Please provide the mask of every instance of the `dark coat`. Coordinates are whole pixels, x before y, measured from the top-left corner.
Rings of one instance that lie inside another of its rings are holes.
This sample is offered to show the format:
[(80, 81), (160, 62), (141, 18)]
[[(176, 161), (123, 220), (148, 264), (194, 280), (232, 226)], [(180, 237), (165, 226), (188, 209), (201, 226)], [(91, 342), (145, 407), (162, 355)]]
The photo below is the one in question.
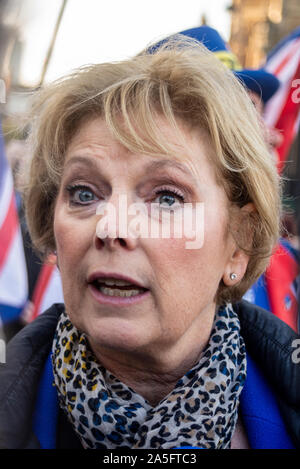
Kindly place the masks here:
[[(12, 339), (7, 348), (6, 364), (0, 364), (0, 448), (40, 448), (39, 441), (34, 433), (32, 425), (40, 379), (46, 361), (52, 346), (52, 342), (58, 319), (64, 308), (63, 304), (55, 304)], [(263, 374), (270, 384), (278, 402), (281, 415), (285, 423), (288, 433), (296, 448), (300, 448), (300, 365), (291, 359), (295, 351), (295, 340), (300, 337), (288, 326), (270, 313), (245, 301), (234, 304), (234, 308), (238, 314), (241, 325), (241, 333), (245, 341), (247, 352), (259, 366)], [(81, 448), (79, 440), (63, 413), (59, 411), (56, 441), (56, 448)]]

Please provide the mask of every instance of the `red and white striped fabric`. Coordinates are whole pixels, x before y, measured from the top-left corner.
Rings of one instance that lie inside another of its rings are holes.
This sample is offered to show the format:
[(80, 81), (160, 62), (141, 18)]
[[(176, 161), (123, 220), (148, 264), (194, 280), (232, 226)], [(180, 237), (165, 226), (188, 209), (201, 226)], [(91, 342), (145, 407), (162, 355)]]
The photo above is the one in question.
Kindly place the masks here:
[(55, 303), (64, 303), (60, 273), (56, 265), (56, 257), (52, 255), (48, 257), (48, 262), (43, 265), (39, 274), (37, 282), (35, 287), (33, 296), (32, 301), (33, 305), (31, 315), (29, 321), (33, 320), (51, 306)]
[(0, 317), (3, 323), (13, 321), (19, 317), (27, 300), (28, 292), (28, 285), (26, 265), (21, 231), (17, 211), (13, 181), (11, 169), (6, 159), (2, 131), (0, 127)]
[(300, 117), (300, 28), (297, 28), (287, 37), (280, 42), (271, 52), (267, 58), (265, 69), (275, 75), (280, 80), (281, 85), (278, 91), (266, 104), (264, 118), (266, 122), (270, 127), (274, 127), (282, 133), (283, 139), (281, 145), (277, 148), (278, 158), (278, 167), (279, 173), (281, 173), (290, 149), (299, 127)]

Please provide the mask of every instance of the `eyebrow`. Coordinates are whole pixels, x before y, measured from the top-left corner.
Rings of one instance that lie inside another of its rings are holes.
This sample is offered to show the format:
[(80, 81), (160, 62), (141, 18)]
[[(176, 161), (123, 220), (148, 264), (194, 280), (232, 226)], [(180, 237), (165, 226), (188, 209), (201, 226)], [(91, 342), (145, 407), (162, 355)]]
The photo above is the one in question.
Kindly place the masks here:
[(94, 159), (88, 157), (80, 156), (74, 156), (65, 163), (65, 169), (70, 166), (77, 163), (78, 164), (83, 164), (86, 166), (91, 166), (96, 169), (98, 165), (97, 164)]
[(163, 169), (166, 167), (174, 168), (179, 170), (189, 177), (195, 184), (197, 182), (195, 176), (189, 169), (186, 165), (183, 164), (176, 160), (164, 159), (165, 160), (154, 161), (149, 164), (145, 168), (147, 172), (153, 172), (157, 170)]
[[(164, 160), (153, 161), (145, 166), (145, 171), (147, 174), (155, 172), (162, 169), (169, 168), (174, 168), (181, 171), (190, 178), (191, 182), (198, 184), (195, 175), (191, 172), (187, 166), (183, 164), (176, 160), (170, 159), (162, 159)], [(82, 164), (86, 166), (91, 167), (96, 170), (99, 169), (98, 165), (95, 160), (90, 157), (86, 156), (87, 157), (78, 155), (73, 157), (65, 163), (65, 168), (66, 168), (74, 164)]]

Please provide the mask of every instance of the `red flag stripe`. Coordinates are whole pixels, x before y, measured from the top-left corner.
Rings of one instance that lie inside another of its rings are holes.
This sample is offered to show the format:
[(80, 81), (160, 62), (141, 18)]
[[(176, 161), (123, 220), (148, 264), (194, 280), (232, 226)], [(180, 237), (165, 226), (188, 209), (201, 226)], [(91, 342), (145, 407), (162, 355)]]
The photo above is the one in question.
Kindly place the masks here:
[[(299, 272), (299, 267), (297, 262), (291, 255), (282, 245), (278, 245), (277, 251), (273, 254), (270, 265), (266, 272), (266, 282), (271, 311), (274, 314), (286, 323), (297, 332), (298, 330), (298, 306), (297, 301), (291, 288), (294, 280), (297, 276)], [(289, 307), (287, 307), (287, 296), (290, 302)]]
[[(295, 123), (298, 117), (299, 110), (300, 108), (299, 103), (294, 102), (292, 98), (295, 90), (293, 87), (290, 87), (286, 100), (275, 126), (278, 130), (283, 131), (284, 138), (282, 143), (277, 150), (279, 157), (278, 163), (278, 167), (279, 173), (282, 171), (284, 164), (286, 158), (291, 144), (294, 137), (295, 129)], [(300, 61), (297, 68), (297, 69), (290, 83), (296, 79), (300, 79)]]
[(32, 315), (32, 321), (38, 316), (45, 292), (49, 283), (49, 281), (55, 268), (55, 264), (49, 263), (45, 263), (42, 267), (35, 288), (32, 301), (34, 305), (34, 309)]
[(18, 226), (18, 220), (16, 207), (15, 202), (14, 194), (12, 194), (8, 210), (5, 218), (0, 230), (0, 243), (1, 247), (0, 254), (0, 270), (2, 269), (5, 261), (9, 253), (9, 249), (12, 242)]

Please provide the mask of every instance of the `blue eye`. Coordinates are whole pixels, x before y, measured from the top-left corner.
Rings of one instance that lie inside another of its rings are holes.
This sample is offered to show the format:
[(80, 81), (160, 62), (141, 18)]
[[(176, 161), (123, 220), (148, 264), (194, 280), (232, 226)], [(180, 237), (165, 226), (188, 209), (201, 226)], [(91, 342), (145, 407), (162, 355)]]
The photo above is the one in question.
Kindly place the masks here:
[(162, 208), (166, 207), (167, 208), (177, 207), (178, 203), (181, 205), (184, 201), (184, 197), (180, 194), (169, 190), (162, 190), (157, 192), (158, 200), (159, 204), (161, 204)]
[(159, 197), (159, 202), (162, 204), (168, 204), (166, 205), (171, 206), (176, 202), (176, 198), (173, 195), (169, 194), (164, 194)]
[(69, 186), (66, 188), (70, 195), (70, 203), (76, 205), (87, 205), (95, 200), (95, 195), (94, 193), (89, 187), (81, 185), (72, 185), (74, 186)]

